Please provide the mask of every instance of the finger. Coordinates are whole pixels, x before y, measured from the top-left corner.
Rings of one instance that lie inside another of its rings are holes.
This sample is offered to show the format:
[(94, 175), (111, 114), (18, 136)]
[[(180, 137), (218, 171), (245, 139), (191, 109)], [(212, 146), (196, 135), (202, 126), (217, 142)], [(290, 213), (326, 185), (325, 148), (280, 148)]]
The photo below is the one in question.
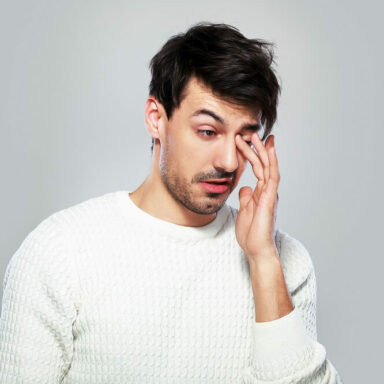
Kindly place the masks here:
[(259, 181), (264, 182), (264, 174), (262, 165), (260, 160), (254, 150), (251, 149), (251, 148), (240, 135), (236, 135), (235, 140), (236, 143), (238, 147), (248, 160), (251, 164), (254, 173), (258, 180)]
[(271, 205), (275, 206), (277, 202), (278, 197), (278, 193), (277, 192), (280, 179), (278, 164), (275, 147), (273, 146), (272, 146), (268, 148), (268, 153), (270, 164), (270, 175), (267, 186), (266, 190), (271, 199)]
[(263, 168), (264, 177), (265, 183), (268, 183), (269, 175), (269, 160), (266, 148), (259, 137), (258, 133), (254, 133), (251, 138), (251, 140), (261, 160)]
[(270, 177), (273, 181), (277, 187), (280, 181), (280, 175), (278, 161), (276, 153), (276, 148), (274, 142), (274, 137), (273, 137), (271, 146), (268, 149), (268, 154), (270, 166)]

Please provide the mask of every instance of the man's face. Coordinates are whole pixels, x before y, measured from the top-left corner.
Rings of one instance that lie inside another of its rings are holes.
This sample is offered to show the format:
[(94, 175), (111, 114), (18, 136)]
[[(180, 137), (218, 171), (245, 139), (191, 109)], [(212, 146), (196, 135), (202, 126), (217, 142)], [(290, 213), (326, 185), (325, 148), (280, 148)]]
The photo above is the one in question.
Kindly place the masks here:
[[(159, 157), (159, 169), (162, 181), (172, 197), (188, 209), (199, 214), (212, 214), (220, 210), (231, 193), (236, 187), (248, 161), (241, 153), (235, 142), (235, 136), (238, 132), (246, 141), (250, 141), (252, 133), (260, 127), (260, 112), (247, 110), (242, 107), (224, 101), (216, 96), (203, 84), (195, 78), (191, 78), (186, 89), (186, 96), (181, 103), (178, 109), (175, 109), (170, 120), (165, 119), (165, 125), (164, 134), (160, 137), (161, 145)], [(205, 180), (232, 178), (225, 192), (214, 192), (207, 190), (201, 182)], [(214, 113), (218, 118), (211, 117), (209, 112)], [(241, 129), (247, 125), (253, 125), (251, 128)]]

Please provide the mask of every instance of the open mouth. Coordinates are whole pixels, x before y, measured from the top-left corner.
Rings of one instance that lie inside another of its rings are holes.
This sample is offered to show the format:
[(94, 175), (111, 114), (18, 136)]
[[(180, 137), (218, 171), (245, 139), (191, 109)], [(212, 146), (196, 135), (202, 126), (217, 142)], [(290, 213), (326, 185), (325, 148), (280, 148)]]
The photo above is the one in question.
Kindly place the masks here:
[(225, 192), (228, 188), (229, 186), (229, 182), (215, 182), (211, 181), (213, 182), (200, 182), (200, 183), (207, 191), (215, 193), (221, 193)]

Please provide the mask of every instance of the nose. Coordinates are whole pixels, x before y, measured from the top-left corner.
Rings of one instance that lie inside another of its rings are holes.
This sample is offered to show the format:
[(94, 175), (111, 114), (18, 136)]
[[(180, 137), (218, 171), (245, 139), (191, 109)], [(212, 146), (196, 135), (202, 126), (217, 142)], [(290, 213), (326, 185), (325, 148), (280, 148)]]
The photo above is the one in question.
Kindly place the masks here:
[(229, 173), (233, 172), (237, 169), (239, 165), (238, 160), (238, 153), (236, 145), (234, 138), (229, 137), (224, 141), (218, 143), (218, 147), (215, 154), (214, 161), (214, 167), (218, 169), (222, 169)]

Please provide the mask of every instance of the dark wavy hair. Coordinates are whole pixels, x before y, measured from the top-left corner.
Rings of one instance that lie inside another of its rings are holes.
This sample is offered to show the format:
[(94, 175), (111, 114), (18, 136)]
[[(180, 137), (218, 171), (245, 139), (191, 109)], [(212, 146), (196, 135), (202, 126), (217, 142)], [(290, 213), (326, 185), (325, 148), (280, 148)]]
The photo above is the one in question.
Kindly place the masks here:
[[(190, 78), (194, 76), (212, 90), (213, 94), (231, 103), (239, 105), (251, 110), (260, 108), (262, 112), (261, 123), (264, 129), (263, 142), (268, 136), (276, 120), (278, 99), (281, 89), (273, 68), (274, 60), (273, 44), (261, 39), (248, 39), (235, 27), (223, 23), (199, 22), (185, 32), (172, 36), (152, 58), (149, 65), (152, 77), (149, 87), (149, 94), (155, 97), (163, 106), (169, 119), (186, 95), (184, 91)], [(151, 152), (153, 152), (154, 139), (152, 138)]]

